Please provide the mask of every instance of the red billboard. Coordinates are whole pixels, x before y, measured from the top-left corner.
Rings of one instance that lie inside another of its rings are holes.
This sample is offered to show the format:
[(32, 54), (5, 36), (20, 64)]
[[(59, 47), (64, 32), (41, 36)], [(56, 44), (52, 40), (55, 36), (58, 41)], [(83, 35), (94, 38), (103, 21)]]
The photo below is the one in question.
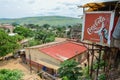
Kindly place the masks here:
[(104, 44), (110, 44), (110, 36), (113, 25), (114, 16), (114, 12), (107, 11), (105, 12), (86, 12), (84, 15), (84, 19), (83, 23), (84, 21), (83, 25), (84, 23), (82, 30), (82, 40), (85, 40), (90, 41), (95, 43)]

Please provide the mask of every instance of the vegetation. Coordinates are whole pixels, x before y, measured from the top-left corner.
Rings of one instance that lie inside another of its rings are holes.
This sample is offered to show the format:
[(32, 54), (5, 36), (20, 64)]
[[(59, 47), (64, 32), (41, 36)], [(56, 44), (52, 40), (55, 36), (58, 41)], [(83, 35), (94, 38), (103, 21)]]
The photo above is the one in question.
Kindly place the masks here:
[(62, 27), (56, 27), (56, 37), (65, 37), (65, 33), (66, 27), (64, 26)]
[[(87, 66), (83, 68), (83, 78), (86, 80), (92, 80), (88, 72), (88, 66)], [(106, 80), (106, 76), (104, 72), (100, 72), (98, 76), (98, 80)], [(99, 63), (99, 69), (103, 69), (104, 67), (104, 66), (108, 65), (101, 59)], [(93, 71), (96, 71), (97, 71), (98, 67), (98, 61), (95, 61), (93, 65)], [(92, 76), (95, 77), (97, 75)], [(95, 72), (95, 73), (96, 73), (97, 72)]]
[(28, 17), (24, 18), (12, 19), (0, 19), (0, 23), (6, 23), (15, 25), (18, 24), (22, 25), (27, 24), (36, 24), (41, 25), (48, 24), (52, 26), (58, 26), (58, 25), (62, 26), (73, 25), (78, 23), (82, 23), (82, 20), (78, 18), (67, 17), (57, 16), (42, 16), (40, 17)]
[(55, 39), (54, 33), (47, 31), (38, 30), (37, 32), (36, 30), (35, 37), (34, 36), (35, 40), (39, 40), (41, 43), (45, 43), (54, 41)]
[(14, 31), (16, 33), (17, 33), (22, 36), (27, 37), (32, 37), (34, 35), (32, 31), (33, 30), (31, 30), (27, 28), (22, 26), (19, 26), (15, 28)]
[(82, 69), (83, 68), (77, 67), (79, 63), (78, 63), (74, 60), (68, 60), (64, 61), (61, 65), (61, 66), (58, 71), (58, 72), (60, 76), (63, 80), (80, 80), (80, 79), (82, 75), (82, 71), (81, 73)]
[(51, 42), (55, 40), (55, 33), (51, 31), (54, 31), (48, 28), (52, 27), (48, 24), (45, 24), (42, 26), (31, 24), (27, 24), (29, 25), (20, 26), (22, 25), (17, 25), (14, 30), (14, 32), (20, 35), (19, 38), (19, 39), (23, 39), (22, 36), (26, 38), (31, 37), (34, 39), (30, 40), (29, 41), (29, 46), (32, 46), (44, 43)]
[[(108, 65), (104, 62), (105, 61), (101, 59), (99, 63), (99, 67), (101, 70), (104, 66)], [(95, 71), (98, 67), (98, 61), (96, 61), (95, 63), (94, 61), (93, 68)]]
[(87, 66), (83, 68), (82, 73), (83, 71), (83, 75), (82, 78), (83, 76), (83, 80), (85, 79), (86, 80), (91, 80), (89, 73), (88, 66)]
[(70, 33), (71, 35), (70, 30), (72, 28), (80, 28), (81, 30), (81, 24), (72, 25), (66, 26), (52, 26), (48, 24), (43, 24), (42, 26), (34, 24), (26, 24), (22, 26), (15, 23), (13, 24), (16, 25), (15, 30), (14, 28), (14, 32), (19, 34), (20, 36), (24, 36), (25, 38), (30, 37), (34, 37), (32, 38), (34, 39), (29, 41), (29, 46), (39, 45), (40, 44), (54, 41), (55, 39), (55, 37), (63, 37), (61, 38), (66, 37), (70, 37)]
[(4, 30), (0, 30), (0, 57), (2, 57), (6, 55), (11, 52), (12, 52), (16, 49), (19, 48), (19, 44), (17, 42), (17, 38), (12, 36), (9, 36)]
[(99, 80), (106, 80), (106, 76), (103, 72), (102, 74), (99, 74), (98, 79)]
[(41, 44), (40, 41), (33, 39), (28, 41), (29, 45), (30, 46), (34, 46), (40, 44)]
[(17, 39), (18, 42), (24, 39), (24, 36), (22, 36), (17, 34), (13, 36), (16, 40)]
[(21, 71), (17, 70), (13, 70), (5, 69), (1, 69), (0, 72), (0, 80), (22, 80), (23, 73)]
[[(83, 68), (78, 67), (77, 68), (78, 64), (75, 60), (68, 60), (64, 61), (61, 65), (61, 66), (58, 71), (58, 73), (62, 79), (63, 80), (92, 80), (88, 72), (88, 66), (87, 66)], [(106, 74), (105, 76), (104, 72), (100, 73), (99, 72), (98, 79), (99, 80), (106, 80)], [(100, 69), (102, 69), (105, 64), (101, 59), (101, 61), (99, 65)], [(94, 70), (95, 72), (98, 67), (98, 64), (97, 66), (98, 62), (96, 62), (93, 64)], [(96, 76), (95, 74), (94, 77)]]

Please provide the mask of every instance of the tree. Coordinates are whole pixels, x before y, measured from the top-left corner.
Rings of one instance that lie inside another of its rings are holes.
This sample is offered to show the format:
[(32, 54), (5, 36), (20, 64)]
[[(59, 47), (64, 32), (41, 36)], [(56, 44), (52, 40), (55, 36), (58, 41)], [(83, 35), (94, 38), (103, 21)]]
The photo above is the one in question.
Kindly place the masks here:
[(13, 22), (12, 25), (15, 26), (20, 25), (16, 22)]
[(1, 69), (0, 72), (0, 80), (22, 80), (23, 74), (20, 70), (13, 70), (5, 69)]
[(17, 40), (15, 37), (11, 36), (10, 36), (6, 33), (4, 32), (6, 31), (0, 30), (0, 57), (2, 57), (6, 55), (11, 52), (12, 52), (19, 47), (19, 43), (18, 45)]
[(15, 28), (14, 31), (16, 33), (17, 33), (22, 36), (27, 37), (32, 37), (34, 35), (32, 30), (29, 29), (25, 27), (19, 26)]
[(48, 28), (51, 26), (48, 24), (44, 24), (43, 27), (44, 28), (48, 30)]
[(33, 39), (28, 41), (29, 45), (30, 46), (34, 46), (40, 44), (40, 41)]
[(16, 41), (20, 41), (24, 39), (24, 36), (18, 35), (19, 34), (12, 36), (18, 40)]
[(43, 43), (51, 42), (55, 40), (55, 37), (53, 33), (51, 32), (46, 32), (41, 30), (37, 30), (39, 31), (36, 31), (35, 36), (35, 40), (38, 40)]
[(41, 27), (40, 26), (36, 24), (24, 24), (25, 27), (33, 29), (37, 29)]
[(78, 67), (77, 68), (78, 64), (75, 60), (68, 60), (64, 61), (61, 65), (61, 66), (58, 71), (58, 72), (60, 76), (63, 80), (68, 80), (66, 79), (71, 80), (80, 80), (81, 75), (82, 77), (82, 71), (81, 73), (82, 68)]

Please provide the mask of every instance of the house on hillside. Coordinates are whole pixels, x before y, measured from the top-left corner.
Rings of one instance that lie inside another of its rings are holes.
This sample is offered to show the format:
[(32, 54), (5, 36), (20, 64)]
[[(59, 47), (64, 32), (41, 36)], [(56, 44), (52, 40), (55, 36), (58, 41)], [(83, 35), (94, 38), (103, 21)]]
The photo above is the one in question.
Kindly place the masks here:
[(38, 71), (42, 70), (46, 71), (51, 74), (52, 74), (56, 71), (57, 71), (60, 66), (61, 63), (65, 60), (74, 59), (80, 63), (86, 59), (86, 54), (87, 48), (85, 47), (80, 43), (78, 43), (70, 41), (63, 41), (61, 42), (54, 42), (41, 45), (30, 47), (26, 48), (25, 50), (27, 63), (31, 66), (29, 67), (32, 67)]
[(13, 33), (13, 31), (14, 27), (12, 25), (8, 24), (0, 24), (0, 28), (7, 29), (11, 32), (9, 33)]

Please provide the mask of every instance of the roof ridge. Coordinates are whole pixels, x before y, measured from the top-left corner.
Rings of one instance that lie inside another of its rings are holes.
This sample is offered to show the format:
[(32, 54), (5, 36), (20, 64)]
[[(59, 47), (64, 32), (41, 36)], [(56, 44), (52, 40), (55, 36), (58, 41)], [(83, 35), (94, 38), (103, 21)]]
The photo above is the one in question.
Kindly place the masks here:
[(47, 48), (52, 46), (56, 46), (63, 43), (68, 42), (66, 41), (62, 41), (60, 42), (55, 43), (53, 44), (49, 44), (41, 47), (38, 49), (43, 48)]
[(41, 48), (46, 47), (57, 44), (62, 43), (67, 41), (60, 41), (58, 42), (53, 42), (42, 44), (30, 47), (26, 47), (29, 48)]

